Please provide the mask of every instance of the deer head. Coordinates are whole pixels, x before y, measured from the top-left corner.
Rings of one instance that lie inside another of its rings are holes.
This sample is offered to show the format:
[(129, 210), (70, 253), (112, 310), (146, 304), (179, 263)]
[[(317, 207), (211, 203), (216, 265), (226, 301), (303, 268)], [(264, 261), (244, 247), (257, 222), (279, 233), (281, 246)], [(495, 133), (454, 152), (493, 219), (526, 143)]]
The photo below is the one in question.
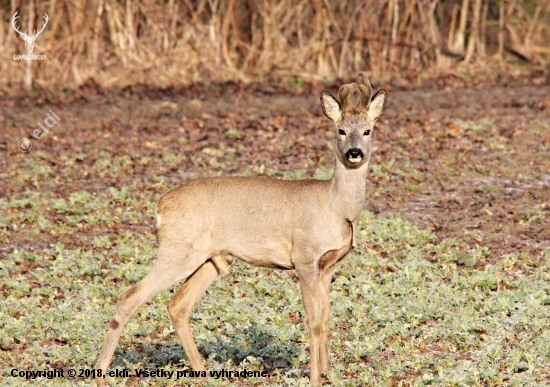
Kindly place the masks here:
[[(387, 92), (381, 89), (372, 97), (372, 88), (365, 72), (360, 72), (357, 83), (343, 85), (340, 89), (338, 95), (338, 100), (329, 92), (325, 90), (321, 94), (321, 103), (324, 114), (333, 121), (336, 129), (335, 148), (336, 155), (345, 167), (349, 169), (359, 168), (370, 160), (371, 148), (371, 135), (375, 122), (384, 112), (387, 100)], [(355, 93), (359, 94), (358, 102), (354, 104), (351, 98)]]
[(44, 29), (47, 24), (49, 19), (46, 13), (44, 17), (45, 21), (43, 27), (39, 31), (35, 30), (31, 36), (27, 35), (25, 29), (25, 32), (20, 32), (18, 27), (16, 27), (16, 19), (19, 17), (18, 14), (19, 11), (16, 11), (12, 18), (12, 26), (15, 31), (20, 35), (25, 42), (25, 47), (28, 54), (31, 54), (34, 48), (36, 38), (37, 38)]

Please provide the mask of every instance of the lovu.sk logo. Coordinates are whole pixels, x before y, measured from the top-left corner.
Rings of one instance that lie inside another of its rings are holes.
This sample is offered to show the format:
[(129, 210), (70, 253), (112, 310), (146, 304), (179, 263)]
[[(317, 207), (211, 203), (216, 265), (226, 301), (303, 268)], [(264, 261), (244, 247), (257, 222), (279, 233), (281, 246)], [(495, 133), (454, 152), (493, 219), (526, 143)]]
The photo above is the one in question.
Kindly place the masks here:
[(47, 25), (49, 18), (46, 13), (44, 17), (45, 21), (44, 24), (40, 30), (34, 30), (34, 32), (31, 36), (27, 35), (27, 30), (24, 32), (19, 31), (19, 27), (16, 27), (16, 20), (19, 16), (18, 15), (19, 10), (12, 16), (12, 26), (14, 30), (18, 33), (25, 42), (25, 46), (27, 53), (26, 55), (18, 55), (14, 54), (14, 60), (43, 60), (47, 59), (45, 54), (39, 55), (32, 55), (35, 44), (37, 38)]

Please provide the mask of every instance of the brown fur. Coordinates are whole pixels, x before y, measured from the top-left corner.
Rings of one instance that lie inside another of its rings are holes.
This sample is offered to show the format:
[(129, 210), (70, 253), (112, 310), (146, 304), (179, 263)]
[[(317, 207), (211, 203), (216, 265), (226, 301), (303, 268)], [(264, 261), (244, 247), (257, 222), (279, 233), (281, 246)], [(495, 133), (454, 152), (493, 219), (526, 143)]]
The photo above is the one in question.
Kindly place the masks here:
[[(328, 335), (331, 279), (341, 261), (355, 244), (355, 230), (363, 205), (368, 167), (371, 151), (371, 131), (385, 104), (386, 93), (379, 93), (370, 100), (368, 79), (360, 74), (360, 84), (345, 85), (339, 90), (340, 102), (325, 90), (321, 95), (322, 112), (334, 122), (336, 132), (334, 149), (336, 158), (333, 177), (328, 181), (310, 180), (288, 181), (263, 178), (241, 177), (220, 177), (196, 180), (171, 190), (158, 201), (157, 220), (159, 240), (158, 258), (150, 273), (134, 287), (122, 296), (117, 306), (95, 368), (106, 373), (121, 333), (131, 316), (145, 303), (176, 282), (186, 279), (168, 305), (169, 312), (190, 364), (194, 370), (206, 370), (194, 341), (189, 323), (189, 316), (194, 304), (218, 276), (229, 271), (231, 260), (235, 258), (259, 266), (297, 270), (306, 316), (306, 323), (310, 336), (310, 381), (313, 386), (321, 385), (321, 371), (328, 370)], [(358, 90), (364, 99), (354, 107), (350, 102), (349, 97)], [(107, 381), (99, 377), (96, 382), (103, 387)]]

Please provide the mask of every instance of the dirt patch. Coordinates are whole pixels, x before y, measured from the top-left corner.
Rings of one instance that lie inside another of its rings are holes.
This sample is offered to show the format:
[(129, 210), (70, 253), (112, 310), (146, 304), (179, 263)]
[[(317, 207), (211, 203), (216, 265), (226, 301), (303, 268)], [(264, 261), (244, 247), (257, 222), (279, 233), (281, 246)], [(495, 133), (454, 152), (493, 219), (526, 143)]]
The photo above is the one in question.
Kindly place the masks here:
[[(244, 87), (235, 83), (222, 90), (204, 88), (164, 91), (134, 88), (111, 95), (92, 86), (67, 100), (56, 96), (31, 99), (9, 99), (2, 102), (0, 145), (0, 191), (3, 196), (24, 196), (27, 190), (40, 190), (63, 198), (76, 191), (95, 192), (113, 187), (129, 186), (153, 192), (158, 197), (170, 187), (198, 177), (210, 175), (263, 174), (280, 178), (329, 177), (333, 161), (330, 146), (333, 136), (329, 121), (323, 117), (319, 105), (319, 84), (295, 93), (284, 88)], [(390, 91), (389, 104), (375, 131), (375, 142), (365, 208), (380, 215), (396, 214), (423, 227), (431, 227), (439, 238), (456, 238), (472, 245), (486, 246), (490, 251), (489, 261), (510, 253), (525, 253), (537, 259), (550, 248), (550, 86), (529, 87), (399, 91)], [(17, 149), (19, 138), (29, 136), (51, 108), (61, 119), (60, 124), (40, 140), (33, 140), (33, 148), (28, 155)], [(127, 160), (121, 174), (99, 173), (98, 162), (117, 159)], [(8, 228), (6, 250), (30, 244), (30, 237)], [(53, 178), (41, 178), (39, 172), (32, 172), (32, 164), (36, 162), (51, 168)], [(58, 237), (46, 235), (42, 238), (32, 237), (33, 245), (52, 242)], [(79, 174), (68, 174), (68, 167), (78, 165)], [(167, 157), (178, 157), (177, 161), (167, 161)], [(153, 223), (143, 229), (152, 231)]]

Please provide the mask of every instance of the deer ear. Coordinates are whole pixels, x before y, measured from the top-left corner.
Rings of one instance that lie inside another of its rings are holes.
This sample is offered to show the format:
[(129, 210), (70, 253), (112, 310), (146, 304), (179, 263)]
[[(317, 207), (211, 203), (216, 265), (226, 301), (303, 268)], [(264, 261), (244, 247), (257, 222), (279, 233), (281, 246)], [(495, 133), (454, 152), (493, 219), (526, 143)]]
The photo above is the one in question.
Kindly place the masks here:
[(373, 122), (377, 120), (384, 112), (386, 106), (387, 100), (388, 95), (386, 90), (380, 89), (372, 98), (368, 110), (368, 118)]
[(328, 91), (324, 90), (321, 94), (321, 106), (324, 114), (330, 119), (334, 122), (336, 122), (340, 120), (342, 116), (341, 106), (337, 99)]

